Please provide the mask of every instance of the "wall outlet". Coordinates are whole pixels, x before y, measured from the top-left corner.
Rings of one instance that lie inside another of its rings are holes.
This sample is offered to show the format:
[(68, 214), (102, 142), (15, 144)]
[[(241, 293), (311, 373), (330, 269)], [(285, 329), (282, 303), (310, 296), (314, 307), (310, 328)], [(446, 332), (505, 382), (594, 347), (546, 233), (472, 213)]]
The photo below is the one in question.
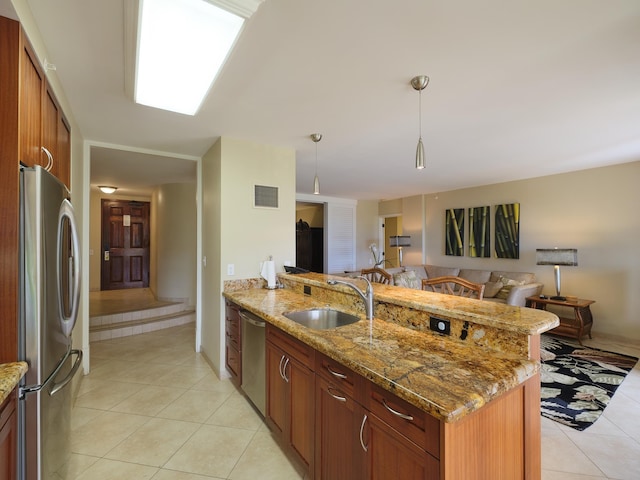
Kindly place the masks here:
[(232, 276), (235, 274), (235, 265), (233, 264), (228, 264), (227, 267), (227, 275)]
[(441, 319), (437, 317), (430, 317), (430, 330), (446, 335), (450, 335), (450, 320)]

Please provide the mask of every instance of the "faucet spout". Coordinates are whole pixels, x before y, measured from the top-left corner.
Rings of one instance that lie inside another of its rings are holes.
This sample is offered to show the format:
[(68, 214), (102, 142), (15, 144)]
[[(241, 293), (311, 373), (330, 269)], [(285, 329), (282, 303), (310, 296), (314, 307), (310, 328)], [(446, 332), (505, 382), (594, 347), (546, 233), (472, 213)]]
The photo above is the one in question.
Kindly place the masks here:
[(331, 285), (341, 284), (349, 287), (356, 291), (356, 292), (362, 299), (364, 303), (365, 307), (365, 311), (367, 320), (373, 320), (374, 312), (374, 298), (373, 289), (371, 284), (369, 280), (364, 276), (360, 276), (356, 278), (364, 279), (366, 281), (367, 285), (366, 291), (364, 292), (357, 286), (354, 284), (349, 282), (338, 280), (328, 280), (327, 283)]

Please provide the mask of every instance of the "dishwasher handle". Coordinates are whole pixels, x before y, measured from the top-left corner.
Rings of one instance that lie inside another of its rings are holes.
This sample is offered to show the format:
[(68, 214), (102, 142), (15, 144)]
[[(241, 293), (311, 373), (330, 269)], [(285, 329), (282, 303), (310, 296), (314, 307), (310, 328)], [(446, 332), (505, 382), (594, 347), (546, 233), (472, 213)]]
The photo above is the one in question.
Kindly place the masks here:
[(249, 323), (254, 326), (262, 328), (265, 328), (266, 324), (267, 323), (263, 321), (256, 316), (248, 312), (244, 311), (241, 310), (239, 313), (241, 317), (242, 318)]

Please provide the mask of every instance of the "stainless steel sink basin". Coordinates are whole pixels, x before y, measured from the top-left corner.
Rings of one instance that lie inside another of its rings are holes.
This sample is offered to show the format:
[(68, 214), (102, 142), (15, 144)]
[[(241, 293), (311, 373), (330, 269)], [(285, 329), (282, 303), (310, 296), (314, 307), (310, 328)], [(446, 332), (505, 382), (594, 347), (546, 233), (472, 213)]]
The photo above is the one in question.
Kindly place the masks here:
[(330, 329), (345, 326), (360, 321), (359, 317), (340, 311), (328, 308), (313, 309), (284, 313), (283, 315), (289, 319), (294, 321), (306, 327), (319, 330)]

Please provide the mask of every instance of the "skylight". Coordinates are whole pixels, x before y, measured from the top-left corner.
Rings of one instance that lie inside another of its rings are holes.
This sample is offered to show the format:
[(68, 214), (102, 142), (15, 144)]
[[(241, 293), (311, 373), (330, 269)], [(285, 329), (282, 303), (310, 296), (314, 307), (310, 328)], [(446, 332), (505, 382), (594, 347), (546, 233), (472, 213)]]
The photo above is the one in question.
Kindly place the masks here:
[(244, 22), (243, 18), (216, 6), (205, 0), (141, 0), (139, 39), (134, 98), (137, 103), (189, 115), (195, 115), (203, 101), (234, 43)]

